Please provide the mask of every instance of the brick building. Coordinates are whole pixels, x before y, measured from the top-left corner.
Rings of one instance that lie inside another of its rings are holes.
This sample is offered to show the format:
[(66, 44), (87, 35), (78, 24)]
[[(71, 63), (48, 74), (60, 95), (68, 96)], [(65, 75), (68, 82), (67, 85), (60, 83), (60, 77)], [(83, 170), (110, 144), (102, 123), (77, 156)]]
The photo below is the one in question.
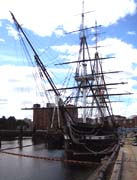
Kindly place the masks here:
[[(52, 128), (57, 129), (59, 126), (62, 127), (64, 126), (64, 117), (63, 119), (61, 112), (57, 109), (58, 108), (53, 105), (55, 104), (47, 104), (47, 107), (40, 107), (40, 105), (38, 104), (34, 104), (33, 107), (33, 126), (37, 129), (45, 130), (46, 129), (50, 129)], [(69, 105), (66, 107), (67, 111), (73, 119), (78, 119), (78, 113), (77, 108), (73, 107), (75, 106)]]
[(127, 118), (123, 116), (115, 116), (115, 121), (118, 125), (119, 124), (120, 127), (127, 128), (133, 128), (137, 127), (137, 116), (134, 116), (130, 118)]

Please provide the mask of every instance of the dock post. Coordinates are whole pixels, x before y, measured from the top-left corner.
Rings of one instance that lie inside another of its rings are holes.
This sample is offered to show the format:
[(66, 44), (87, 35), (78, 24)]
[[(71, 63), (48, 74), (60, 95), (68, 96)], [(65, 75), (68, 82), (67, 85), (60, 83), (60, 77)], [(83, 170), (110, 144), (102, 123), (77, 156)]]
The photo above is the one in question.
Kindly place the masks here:
[(37, 141), (36, 138), (37, 140), (36, 133), (36, 129), (37, 128), (33, 127), (32, 138), (33, 145), (34, 144), (38, 143), (37, 142)]
[(18, 143), (21, 150), (22, 149), (22, 145), (23, 137), (23, 127), (21, 125), (20, 130), (18, 139)]
[(0, 137), (0, 150), (1, 148), (1, 135)]

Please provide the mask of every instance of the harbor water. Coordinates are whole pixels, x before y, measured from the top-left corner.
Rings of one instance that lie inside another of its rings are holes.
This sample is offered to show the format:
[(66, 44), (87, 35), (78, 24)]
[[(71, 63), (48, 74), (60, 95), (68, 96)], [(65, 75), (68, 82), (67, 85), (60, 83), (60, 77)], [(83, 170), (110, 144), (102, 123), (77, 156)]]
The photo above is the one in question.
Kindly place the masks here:
[(4, 153), (0, 152), (0, 180), (84, 180), (88, 179), (95, 170), (97, 168), (95, 165), (91, 166), (83, 164), (73, 164), (60, 161), (49, 160), (41, 159), (31, 157), (27, 157), (19, 156), (24, 154), (27, 155), (39, 157), (54, 157), (65, 158), (64, 151), (62, 150), (47, 150), (45, 146), (45, 144), (41, 144), (33, 145), (31, 139), (24, 139), (22, 142), (22, 148), (19, 148), (19, 145), (18, 140), (10, 141), (2, 141), (1, 151), (2, 150), (4, 150), (4, 152), (9, 152), (9, 154)]

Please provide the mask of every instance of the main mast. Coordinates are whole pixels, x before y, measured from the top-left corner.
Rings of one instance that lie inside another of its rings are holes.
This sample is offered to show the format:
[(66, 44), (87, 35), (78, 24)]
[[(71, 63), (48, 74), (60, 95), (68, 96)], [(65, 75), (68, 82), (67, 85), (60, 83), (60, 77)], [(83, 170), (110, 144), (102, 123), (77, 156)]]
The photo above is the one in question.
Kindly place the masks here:
[[(80, 47), (78, 61), (76, 71), (75, 79), (79, 88), (77, 93), (79, 97), (80, 92), (81, 93), (83, 98), (82, 99), (82, 106), (84, 107), (82, 113), (82, 117), (83, 123), (86, 123), (89, 112), (88, 113), (89, 109), (90, 108), (86, 108), (88, 103), (88, 92), (90, 91), (93, 95), (93, 97), (96, 102), (97, 108), (99, 108), (100, 113), (103, 115), (102, 109), (100, 107), (98, 99), (96, 97), (96, 93), (95, 95), (92, 87), (94, 79), (94, 74), (93, 69), (94, 67), (91, 62), (92, 60), (90, 56), (90, 54), (89, 49), (85, 32), (87, 29), (84, 24), (84, 14), (85, 16), (84, 7), (84, 0), (83, 3), (83, 7), (81, 17), (82, 15), (82, 21), (80, 31)], [(87, 66), (89, 62), (90, 70), (91, 74), (88, 74), (87, 71)], [(91, 107), (93, 110), (93, 103)], [(95, 59), (96, 61), (96, 56)]]
[[(83, 29), (85, 28), (84, 25), (84, 0), (83, 2), (82, 17), (82, 22), (81, 26), (82, 30), (80, 38), (80, 46), (81, 44), (80, 51), (82, 48), (83, 56), (82, 71), (82, 80), (81, 82), (83, 86), (86, 86), (87, 85), (86, 78), (85, 78), (87, 74), (87, 65), (85, 61), (84, 62), (85, 58), (85, 48), (87, 43), (86, 42), (85, 30)], [(86, 105), (87, 103), (87, 97), (86, 99), (87, 92), (87, 88), (83, 88), (83, 107), (87, 106)], [(86, 123), (86, 109), (84, 107), (83, 111), (83, 123)]]
[[(98, 44), (98, 29), (97, 23), (95, 23), (95, 27), (91, 27), (95, 29), (95, 46), (96, 50), (94, 59), (91, 59), (88, 45), (85, 31), (87, 30), (87, 29), (84, 24), (84, 14), (85, 16), (84, 7), (84, 0), (83, 2), (83, 7), (81, 17), (82, 15), (82, 21), (80, 31), (80, 47), (79, 54), (76, 71), (75, 79), (79, 88), (78, 89), (78, 95), (80, 98), (80, 92), (82, 95), (82, 106), (84, 107), (82, 113), (82, 119), (83, 123), (86, 123), (87, 119), (87, 117), (92, 118), (104, 117), (108, 115), (110, 116), (113, 114), (111, 106), (107, 104), (104, 96), (104, 92), (108, 95), (107, 89), (106, 88), (106, 84), (104, 79), (104, 75), (102, 70), (102, 66), (100, 61), (99, 54), (97, 50)], [(92, 104), (91, 105), (91, 108), (86, 108), (88, 103)], [(88, 73), (89, 69), (87, 71), (87, 65), (89, 65), (90, 70), (90, 74)], [(90, 95), (92, 95), (92, 99), (88, 100)], [(100, 85), (101, 84), (104, 86), (100, 87)], [(96, 111), (95, 108), (94, 108), (96, 105)]]

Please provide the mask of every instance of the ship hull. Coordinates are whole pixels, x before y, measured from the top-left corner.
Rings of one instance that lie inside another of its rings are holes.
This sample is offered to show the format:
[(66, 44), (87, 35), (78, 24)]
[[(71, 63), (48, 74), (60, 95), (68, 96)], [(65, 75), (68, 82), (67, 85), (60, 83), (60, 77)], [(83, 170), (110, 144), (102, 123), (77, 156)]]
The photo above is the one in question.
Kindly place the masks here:
[(68, 159), (77, 158), (77, 157), (83, 159), (85, 158), (89, 160), (100, 159), (106, 156), (106, 155), (110, 155), (114, 150), (115, 147), (118, 143), (118, 137), (116, 132), (116, 128), (114, 131), (114, 129), (102, 128), (99, 127), (97, 128), (87, 125), (79, 124), (81, 125), (76, 125), (68, 128), (67, 132), (64, 137), (64, 139), (65, 151)]

